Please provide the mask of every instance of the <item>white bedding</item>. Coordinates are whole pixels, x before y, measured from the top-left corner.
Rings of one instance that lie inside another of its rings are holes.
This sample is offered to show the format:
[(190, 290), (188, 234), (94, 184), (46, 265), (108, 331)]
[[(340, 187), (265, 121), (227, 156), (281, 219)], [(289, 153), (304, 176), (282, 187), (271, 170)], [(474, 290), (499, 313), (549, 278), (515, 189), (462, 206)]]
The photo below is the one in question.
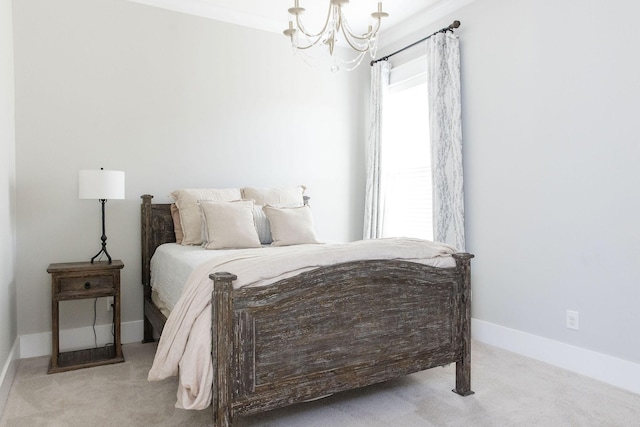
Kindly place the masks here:
[[(450, 256), (457, 251), (452, 246), (416, 239), (390, 238), (386, 239), (366, 240), (343, 244), (324, 244), (261, 248), (228, 251), (224, 254), (217, 253), (214, 259), (197, 264), (209, 255), (190, 255), (192, 264), (198, 265), (189, 276), (163, 330), (153, 364), (148, 376), (149, 380), (161, 380), (180, 373), (176, 407), (187, 409), (205, 409), (211, 403), (211, 388), (213, 373), (210, 351), (211, 347), (211, 317), (210, 306), (212, 282), (208, 277), (210, 273), (225, 271), (235, 274), (238, 278), (233, 285), (235, 289), (244, 286), (265, 286), (280, 280), (318, 267), (365, 259), (401, 259), (438, 267), (449, 268), (455, 266), (455, 260)], [(194, 247), (193, 254), (199, 250), (203, 252), (216, 252)]]
[(235, 250), (206, 250), (199, 246), (185, 246), (174, 243), (166, 243), (157, 248), (150, 262), (152, 295), (154, 302), (167, 317), (170, 312), (178, 301), (185, 283), (194, 269), (203, 263), (218, 257), (239, 252)]

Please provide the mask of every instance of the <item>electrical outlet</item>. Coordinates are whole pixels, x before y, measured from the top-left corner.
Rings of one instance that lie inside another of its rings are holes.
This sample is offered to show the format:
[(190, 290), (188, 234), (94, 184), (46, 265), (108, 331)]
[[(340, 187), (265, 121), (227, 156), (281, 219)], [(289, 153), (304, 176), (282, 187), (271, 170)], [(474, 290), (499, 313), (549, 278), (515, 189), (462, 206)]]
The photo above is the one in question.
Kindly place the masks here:
[(111, 297), (107, 297), (107, 311), (109, 312), (113, 310), (114, 298), (113, 296), (109, 296)]
[(566, 327), (569, 329), (579, 330), (579, 314), (577, 311), (567, 310), (566, 313)]

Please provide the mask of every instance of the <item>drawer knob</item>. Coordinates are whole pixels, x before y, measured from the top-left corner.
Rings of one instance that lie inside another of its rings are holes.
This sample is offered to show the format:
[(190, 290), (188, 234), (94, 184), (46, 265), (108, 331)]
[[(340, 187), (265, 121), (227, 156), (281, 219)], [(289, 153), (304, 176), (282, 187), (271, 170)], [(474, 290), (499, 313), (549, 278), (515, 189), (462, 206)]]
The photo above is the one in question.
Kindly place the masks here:
[(91, 285), (90, 282), (85, 282), (84, 287), (86, 289), (90, 289)]

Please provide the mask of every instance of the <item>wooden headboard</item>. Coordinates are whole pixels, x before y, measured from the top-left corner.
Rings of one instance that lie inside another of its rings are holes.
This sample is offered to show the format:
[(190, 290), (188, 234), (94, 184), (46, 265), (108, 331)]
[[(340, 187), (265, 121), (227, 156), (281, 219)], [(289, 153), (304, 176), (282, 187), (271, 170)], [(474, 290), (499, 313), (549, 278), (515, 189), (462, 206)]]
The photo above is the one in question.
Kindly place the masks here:
[[(170, 203), (160, 204), (152, 204), (153, 195), (146, 194), (141, 196), (142, 200), (141, 209), (141, 243), (142, 265), (142, 283), (144, 287), (144, 297), (151, 300), (151, 282), (150, 261), (157, 247), (165, 243), (172, 243), (176, 241)], [(309, 196), (303, 196), (303, 201), (306, 206), (309, 200)]]
[(141, 211), (141, 239), (142, 269), (142, 283), (144, 287), (144, 292), (145, 298), (151, 298), (150, 265), (150, 261), (157, 247), (165, 243), (171, 243), (176, 242), (173, 222), (171, 214), (171, 204), (152, 204), (152, 195), (145, 194), (141, 196), (142, 200)]

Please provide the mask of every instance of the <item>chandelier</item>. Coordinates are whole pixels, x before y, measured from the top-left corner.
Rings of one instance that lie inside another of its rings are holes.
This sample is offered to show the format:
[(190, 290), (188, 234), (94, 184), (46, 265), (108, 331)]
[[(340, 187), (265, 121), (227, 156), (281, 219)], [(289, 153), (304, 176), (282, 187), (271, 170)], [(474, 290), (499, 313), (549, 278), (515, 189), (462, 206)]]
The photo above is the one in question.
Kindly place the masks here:
[[(348, 4), (350, 0), (330, 0), (326, 19), (322, 28), (319, 32), (310, 31), (304, 26), (301, 16), (306, 10), (299, 6), (299, 0), (294, 0), (294, 7), (288, 9), (290, 16), (289, 27), (283, 31), (284, 35), (290, 38), (294, 51), (300, 51), (302, 56), (308, 63), (315, 65), (321, 61), (329, 59), (333, 62), (331, 69), (334, 73), (342, 68), (348, 71), (355, 69), (362, 61), (364, 57), (368, 52), (373, 60), (378, 46), (378, 36), (382, 18), (388, 17), (388, 13), (382, 11), (382, 1), (378, 2), (377, 11), (371, 13), (371, 20), (367, 31), (363, 33), (357, 33), (352, 30), (343, 12), (343, 6)], [(345, 42), (355, 52), (351, 58), (345, 59), (334, 54), (336, 45), (340, 39)]]

